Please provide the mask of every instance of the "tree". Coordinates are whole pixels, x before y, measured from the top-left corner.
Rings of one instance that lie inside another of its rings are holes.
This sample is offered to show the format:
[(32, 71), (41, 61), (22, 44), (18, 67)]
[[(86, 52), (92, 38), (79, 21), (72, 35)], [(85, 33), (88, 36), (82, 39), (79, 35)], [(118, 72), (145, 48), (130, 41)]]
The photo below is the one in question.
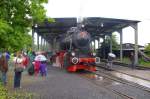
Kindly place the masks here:
[(110, 36), (106, 36), (105, 42), (102, 43), (102, 47), (103, 46), (107, 47), (105, 46), (109, 47), (112, 39), (112, 48), (113, 50), (117, 50), (119, 46), (118, 42), (117, 41), (115, 33), (114, 35), (113, 33), (112, 38), (108, 37)]
[[(0, 3), (0, 49), (15, 50), (19, 50), (25, 47), (26, 46), (31, 46), (32, 40), (31, 36), (28, 35), (28, 33), (31, 29), (32, 25), (42, 22), (46, 19), (46, 11), (44, 8), (43, 4), (48, 2), (48, 0), (1, 0)], [(51, 20), (50, 18), (49, 20)]]
[(112, 50), (117, 50), (119, 48), (119, 44), (117, 42), (116, 35), (113, 34), (111, 39), (109, 36), (106, 36), (106, 38), (104, 42), (103, 42), (101, 46), (100, 53), (101, 58), (107, 58), (107, 55), (110, 51), (110, 43), (112, 38)]
[(150, 43), (147, 43), (149, 44), (145, 46), (145, 52), (150, 58)]
[(145, 46), (145, 51), (149, 51), (150, 53), (150, 43), (147, 43), (149, 44)]

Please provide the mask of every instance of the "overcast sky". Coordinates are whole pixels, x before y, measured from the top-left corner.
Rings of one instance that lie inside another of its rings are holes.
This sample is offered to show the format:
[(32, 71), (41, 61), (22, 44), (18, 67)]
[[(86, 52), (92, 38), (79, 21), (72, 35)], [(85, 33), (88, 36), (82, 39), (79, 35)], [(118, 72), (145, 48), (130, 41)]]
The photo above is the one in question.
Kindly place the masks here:
[[(138, 42), (139, 44), (144, 45), (147, 43), (150, 43), (150, 12), (149, 14), (150, 5), (149, 7), (150, 1), (148, 0), (49, 0), (49, 3), (45, 6), (47, 10), (47, 16), (52, 17), (80, 17), (78, 16), (87, 17), (99, 17), (114, 18), (129, 19), (134, 20), (138, 20), (142, 21), (142, 22), (138, 24), (139, 39)], [(123, 30), (123, 43), (134, 43), (134, 32), (132, 28), (127, 28)]]

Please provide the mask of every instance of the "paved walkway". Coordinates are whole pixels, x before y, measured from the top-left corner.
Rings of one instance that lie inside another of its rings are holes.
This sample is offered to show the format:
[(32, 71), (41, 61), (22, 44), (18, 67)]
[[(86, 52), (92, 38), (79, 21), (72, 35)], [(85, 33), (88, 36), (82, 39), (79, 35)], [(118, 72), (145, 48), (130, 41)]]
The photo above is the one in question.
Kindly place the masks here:
[(100, 87), (95, 85), (91, 82), (90, 82), (85, 79), (78, 76), (77, 74), (73, 73), (69, 73), (64, 70), (58, 69), (60, 68), (53, 67), (49, 67), (48, 72), (48, 76), (45, 78), (39, 77), (29, 76), (25, 73), (24, 72), (22, 83), (22, 90), (25, 90), (30, 93), (30, 92), (35, 94), (35, 99), (123, 99), (119, 96), (118, 96), (112, 92), (105, 88)]
[[(76, 73), (69, 73), (64, 70), (60, 69), (61, 68), (49, 66), (48, 71), (48, 75), (47, 77), (35, 76), (30, 76), (26, 73), (28, 72), (24, 72), (22, 76), (22, 84), (21, 82), (22, 87), (23, 88), (18, 90), (20, 91), (34, 94), (34, 99), (121, 99), (123, 98), (119, 96), (114, 93), (108, 89), (102, 86), (98, 86), (89, 81), (87, 81), (87, 79), (82, 78)], [(146, 71), (140, 70), (133, 70), (127, 67), (122, 68), (121, 66), (114, 65), (116, 66), (114, 68), (120, 71), (132, 74), (139, 74), (144, 72)], [(13, 70), (10, 70), (8, 79), (9, 83), (10, 84), (6, 87), (9, 87), (9, 90), (10, 88), (12, 92), (14, 92), (13, 85), (13, 74), (14, 74)], [(131, 88), (133, 90), (125, 90), (126, 88), (121, 86), (125, 92), (129, 92), (133, 93), (133, 92), (137, 92), (141, 93), (138, 91), (136, 91)], [(109, 85), (109, 84), (104, 81), (106, 84), (106, 86), (119, 89), (119, 85), (112, 87), (115, 85)], [(148, 71), (147, 71), (148, 73), (150, 72)], [(146, 74), (148, 75), (147, 72)], [(104, 85), (105, 85), (105, 84), (101, 84)], [(141, 75), (143, 75), (142, 73)], [(145, 75), (144, 77), (146, 77)], [(134, 91), (132, 92), (130, 91)], [(136, 93), (135, 95), (137, 95)]]

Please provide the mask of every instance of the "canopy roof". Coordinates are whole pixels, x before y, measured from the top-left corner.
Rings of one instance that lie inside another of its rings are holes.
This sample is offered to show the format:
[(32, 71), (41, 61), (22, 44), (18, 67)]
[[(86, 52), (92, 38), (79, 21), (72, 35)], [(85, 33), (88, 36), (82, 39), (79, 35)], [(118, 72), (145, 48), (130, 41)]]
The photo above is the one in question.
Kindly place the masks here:
[[(89, 32), (92, 36), (93, 37), (97, 37), (95, 36), (99, 37), (104, 35), (108, 35), (115, 31), (117, 31), (123, 28), (130, 26), (131, 24), (135, 24), (141, 21), (132, 20), (116, 19), (109, 18), (95, 17), (87, 17), (85, 18), (84, 18), (82, 23), (84, 24), (85, 30)], [(39, 34), (37, 35), (41, 35), (42, 37), (48, 41), (52, 41), (50, 40), (56, 37), (58, 37), (62, 35), (71, 27), (76, 27), (77, 25), (77, 18), (54, 18), (55, 22), (51, 23), (50, 23), (47, 21), (46, 21), (42, 23), (36, 25), (38, 26), (33, 26), (33, 29)]]

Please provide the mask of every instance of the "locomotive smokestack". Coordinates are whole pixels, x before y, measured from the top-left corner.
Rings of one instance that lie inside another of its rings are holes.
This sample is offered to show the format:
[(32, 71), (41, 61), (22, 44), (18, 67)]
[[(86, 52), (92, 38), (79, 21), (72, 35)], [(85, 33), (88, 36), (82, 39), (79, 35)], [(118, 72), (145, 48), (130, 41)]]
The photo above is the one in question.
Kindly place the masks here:
[(83, 17), (79, 17), (78, 19), (77, 17), (77, 25), (78, 29), (83, 30), (84, 30), (85, 25), (83, 24), (84, 18)]
[(78, 17), (77, 19), (77, 23), (82, 23), (84, 19), (83, 17)]

